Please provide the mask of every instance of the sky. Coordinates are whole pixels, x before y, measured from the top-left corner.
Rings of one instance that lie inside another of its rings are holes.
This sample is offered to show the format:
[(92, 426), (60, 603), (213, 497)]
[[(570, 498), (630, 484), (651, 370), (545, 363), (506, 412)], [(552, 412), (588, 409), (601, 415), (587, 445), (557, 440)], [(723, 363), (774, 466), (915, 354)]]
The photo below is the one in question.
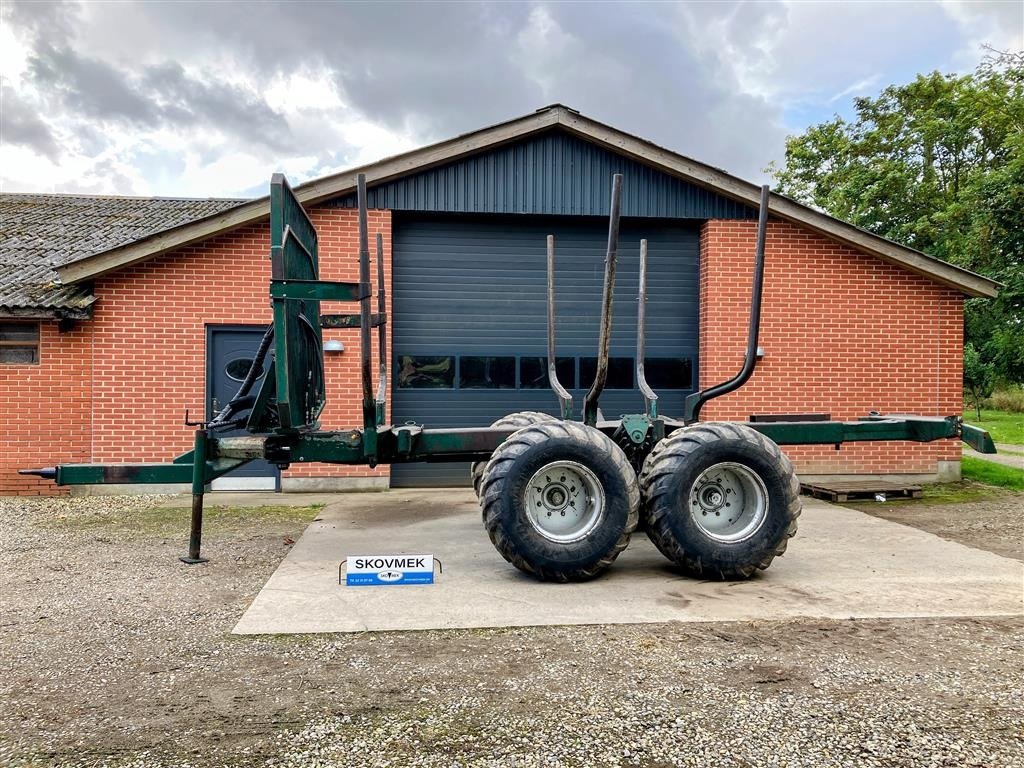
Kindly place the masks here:
[(912, 79), (918, 72), (970, 72), (985, 53), (985, 44), (1001, 50), (1024, 50), (1024, 2), (974, 0), (927, 2), (682, 2), (332, 3), (270, 2), (1, 2), (0, 7), (0, 191), (192, 197), (251, 197), (265, 194), (271, 173), (283, 170), (294, 184), (430, 144), (560, 102), (628, 132), (755, 182), (763, 180), (769, 163), (783, 158), (785, 137), (837, 115), (850, 117), (854, 98)]

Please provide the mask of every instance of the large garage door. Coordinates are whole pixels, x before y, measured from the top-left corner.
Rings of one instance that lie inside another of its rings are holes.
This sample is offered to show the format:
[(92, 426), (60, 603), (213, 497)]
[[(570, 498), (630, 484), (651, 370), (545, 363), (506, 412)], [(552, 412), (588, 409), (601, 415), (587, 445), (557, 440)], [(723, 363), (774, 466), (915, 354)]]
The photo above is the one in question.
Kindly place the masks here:
[[(546, 234), (556, 235), (559, 377), (574, 394), (577, 418), (593, 375), (607, 230), (604, 219), (477, 217), (436, 217), (397, 219), (394, 237), (394, 423), (412, 421), (432, 427), (484, 426), (510, 412), (535, 409), (557, 414), (557, 402), (546, 380)], [(695, 384), (698, 338), (698, 227), (651, 221), (622, 223), (609, 381), (600, 405), (606, 417), (643, 411), (642, 399), (633, 381), (640, 237), (649, 240), (647, 377), (661, 397), (659, 410), (667, 415), (681, 415), (683, 398)], [(468, 485), (468, 464), (423, 464), (393, 465), (393, 486)]]

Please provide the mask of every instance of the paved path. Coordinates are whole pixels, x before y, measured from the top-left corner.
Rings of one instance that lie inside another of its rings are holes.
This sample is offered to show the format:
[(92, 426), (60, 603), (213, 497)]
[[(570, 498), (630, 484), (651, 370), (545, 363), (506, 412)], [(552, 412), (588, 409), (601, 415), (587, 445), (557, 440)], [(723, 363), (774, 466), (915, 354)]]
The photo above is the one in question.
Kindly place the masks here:
[(963, 455), (1019, 469), (1024, 470), (1024, 454), (1011, 451), (1014, 449), (1022, 450), (1024, 447), (1011, 445), (996, 444), (998, 454), (983, 454), (973, 450), (964, 444), (963, 449)]
[[(685, 577), (672, 569), (643, 534), (639, 534), (604, 577), (579, 585), (542, 584), (516, 571), (494, 551), (481, 524), (479, 510), (471, 490), (397, 490), (384, 493), (347, 495), (328, 505), (305, 532), (235, 627), (238, 634), (334, 632), (584, 624), (720, 621), (809, 617), (839, 618), (1024, 615), (1024, 563), (939, 538), (927, 532), (807, 498), (798, 536), (768, 570), (746, 582), (706, 582)], [(444, 573), (430, 586), (344, 587), (338, 584), (339, 561), (357, 554), (433, 554), (443, 562)]]

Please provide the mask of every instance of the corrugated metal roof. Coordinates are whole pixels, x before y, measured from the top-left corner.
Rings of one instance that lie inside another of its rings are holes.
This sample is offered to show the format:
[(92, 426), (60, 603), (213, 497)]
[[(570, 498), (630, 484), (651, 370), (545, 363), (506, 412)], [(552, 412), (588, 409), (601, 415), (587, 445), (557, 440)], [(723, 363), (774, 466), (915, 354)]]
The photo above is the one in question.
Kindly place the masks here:
[(88, 285), (61, 285), (55, 267), (236, 206), (241, 200), (164, 198), (4, 193), (0, 195), (0, 311), (54, 310), (80, 314), (95, 300)]
[[(447, 164), (398, 178), (368, 189), (368, 205), (373, 208), (420, 211), (608, 216), (612, 173), (624, 173), (622, 216), (682, 219), (757, 218), (756, 209), (556, 129)], [(349, 208), (356, 207), (356, 196), (349, 193), (331, 204)]]

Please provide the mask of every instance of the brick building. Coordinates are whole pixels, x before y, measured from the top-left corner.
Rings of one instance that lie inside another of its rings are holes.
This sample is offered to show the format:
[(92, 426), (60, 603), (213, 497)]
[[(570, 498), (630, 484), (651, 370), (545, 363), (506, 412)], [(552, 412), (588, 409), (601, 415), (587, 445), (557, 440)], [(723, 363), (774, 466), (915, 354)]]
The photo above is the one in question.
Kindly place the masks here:
[[(633, 374), (639, 238), (650, 240), (647, 372), (665, 414), (679, 416), (685, 394), (733, 376), (743, 360), (756, 224), (758, 187), (556, 105), (521, 118), (295, 188), (320, 232), (321, 277), (356, 280), (355, 173), (368, 175), (371, 233), (383, 233), (388, 284), (392, 421), (454, 426), (488, 423), (509, 411), (556, 408), (545, 378), (545, 234), (556, 234), (560, 378), (581, 396), (592, 373), (611, 173), (624, 173), (623, 223), (609, 384), (601, 405), (608, 415), (641, 410)], [(211, 414), (244, 376), (263, 329), (269, 323), (268, 200), (189, 200), (4, 194), (0, 212), (0, 493), (60, 493), (48, 482), (16, 475), (16, 468), (75, 462), (164, 461), (192, 446), (184, 412)], [(994, 296), (995, 283), (773, 194), (770, 210), (761, 346), (765, 356), (747, 386), (706, 406), (703, 419), (747, 419), (753, 414), (827, 414), (852, 419), (872, 411), (949, 415), (961, 410), (962, 307), (964, 296)], [(885, 473), (935, 477), (959, 475), (959, 443), (945, 440), (934, 444), (876, 443), (786, 449), (803, 475)], [(218, 481), (221, 487), (345, 488), (465, 483), (465, 466), (431, 465), (369, 468), (303, 464), (284, 471), (257, 465)], [(326, 429), (359, 424), (357, 330), (324, 330), (329, 401), (321, 421)]]

